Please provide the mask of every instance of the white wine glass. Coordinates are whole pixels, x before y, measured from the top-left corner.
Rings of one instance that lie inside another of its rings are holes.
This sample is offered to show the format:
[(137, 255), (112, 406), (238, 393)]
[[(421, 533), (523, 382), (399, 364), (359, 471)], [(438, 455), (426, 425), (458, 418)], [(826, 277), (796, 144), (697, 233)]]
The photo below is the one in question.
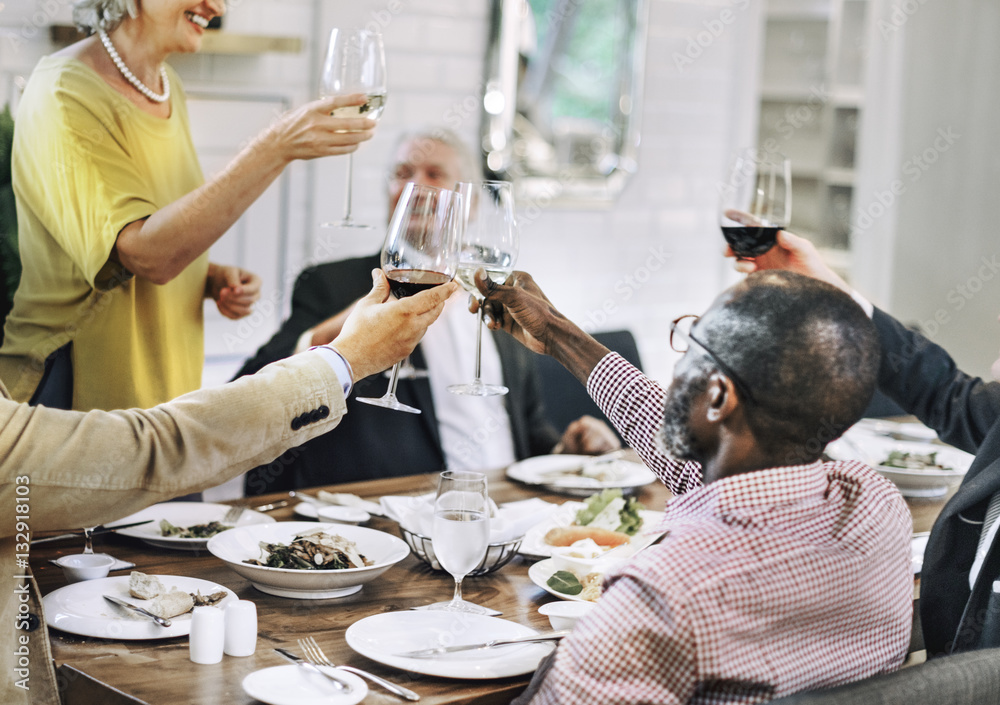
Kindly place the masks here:
[(486, 474), (465, 471), (446, 471), (441, 473), (435, 502), (432, 529), (432, 545), (435, 557), (440, 564), (454, 579), (454, 592), (451, 600), (430, 605), (425, 609), (442, 610), (478, 614), (495, 614), (491, 610), (462, 599), (462, 583), (464, 578), (482, 562), (488, 548), (490, 531), (490, 510)]
[[(474, 273), (482, 267), (488, 277), (498, 283), (504, 282), (513, 269), (517, 258), (519, 245), (518, 227), (515, 218), (512, 183), (502, 181), (485, 181), (481, 182), (460, 182), (455, 188), (462, 196), (464, 229), (457, 278), (461, 285), (481, 302), (483, 298), (474, 281)], [(484, 306), (480, 305), (478, 312), (475, 370), (475, 380), (470, 383), (450, 385), (447, 391), (460, 395), (483, 396), (502, 395), (508, 393), (508, 388), (500, 384), (484, 383), (481, 378), (482, 343)]]
[(743, 149), (732, 160), (726, 182), (722, 184), (720, 198), (720, 225), (724, 236), (734, 254), (740, 259), (752, 259), (765, 253), (775, 244), (778, 231), (788, 226), (791, 213), (791, 176), (789, 160), (781, 154), (752, 149)]
[[(381, 34), (371, 30), (334, 28), (331, 32), (323, 68), (321, 94), (325, 97), (363, 93), (367, 95), (367, 101), (362, 105), (337, 108), (332, 114), (336, 117), (366, 117), (377, 121), (383, 112), (387, 94), (384, 46)], [(322, 227), (355, 228), (371, 229), (372, 225), (355, 222), (352, 213), (353, 169), (353, 152), (347, 156), (347, 187), (345, 199), (345, 214), (342, 221), (323, 223)]]
[[(398, 298), (413, 295), (421, 291), (450, 282), (455, 276), (459, 259), (460, 238), (461, 196), (455, 191), (408, 183), (399, 199), (388, 227), (381, 255), (381, 266), (389, 281), (391, 291)], [(378, 398), (357, 398), (360, 402), (406, 412), (420, 414), (420, 410), (399, 402), (395, 395), (400, 366), (398, 361), (393, 367), (386, 395)]]

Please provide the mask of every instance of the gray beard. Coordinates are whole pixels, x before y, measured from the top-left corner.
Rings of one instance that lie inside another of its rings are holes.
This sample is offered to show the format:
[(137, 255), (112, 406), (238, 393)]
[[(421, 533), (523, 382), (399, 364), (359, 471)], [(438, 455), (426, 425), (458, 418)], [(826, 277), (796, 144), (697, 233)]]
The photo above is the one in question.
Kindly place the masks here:
[(678, 461), (697, 460), (694, 456), (694, 441), (690, 426), (690, 407), (694, 396), (693, 390), (696, 385), (689, 382), (680, 388), (672, 387), (667, 396), (664, 406), (664, 419), (661, 431), (661, 443), (666, 454)]

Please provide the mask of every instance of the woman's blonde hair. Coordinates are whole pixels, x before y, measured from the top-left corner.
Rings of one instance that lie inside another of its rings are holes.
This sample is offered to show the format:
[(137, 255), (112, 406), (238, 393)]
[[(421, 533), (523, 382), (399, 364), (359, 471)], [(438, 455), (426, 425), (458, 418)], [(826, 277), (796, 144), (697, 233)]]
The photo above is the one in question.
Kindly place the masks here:
[(92, 34), (99, 29), (109, 32), (116, 28), (127, 15), (133, 18), (138, 16), (137, 0), (74, 0), (73, 7), (73, 20), (77, 27), (88, 34)]

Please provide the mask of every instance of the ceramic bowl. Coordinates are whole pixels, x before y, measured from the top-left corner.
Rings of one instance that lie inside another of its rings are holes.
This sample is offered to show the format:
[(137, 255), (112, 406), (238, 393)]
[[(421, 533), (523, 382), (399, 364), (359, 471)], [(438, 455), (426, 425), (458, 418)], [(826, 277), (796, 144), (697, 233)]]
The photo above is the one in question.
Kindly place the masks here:
[(75, 554), (61, 557), (54, 562), (60, 566), (68, 583), (73, 583), (107, 577), (111, 567), (116, 562), (112, 556), (105, 554)]
[(539, 613), (547, 616), (551, 625), (554, 630), (572, 629), (576, 625), (577, 621), (595, 607), (595, 603), (589, 602), (563, 601), (555, 601), (543, 605), (538, 608)]

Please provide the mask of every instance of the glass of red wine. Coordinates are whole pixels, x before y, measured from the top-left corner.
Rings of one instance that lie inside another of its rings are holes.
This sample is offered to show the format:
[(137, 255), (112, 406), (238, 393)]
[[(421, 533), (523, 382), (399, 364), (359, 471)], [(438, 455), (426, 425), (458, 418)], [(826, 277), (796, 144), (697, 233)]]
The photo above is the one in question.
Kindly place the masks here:
[(754, 149), (740, 150), (732, 161), (726, 182), (721, 186), (720, 213), (720, 224), (724, 237), (735, 255), (742, 259), (752, 259), (765, 253), (775, 244), (778, 231), (788, 226), (791, 212), (791, 181), (789, 160), (781, 154)]
[[(381, 254), (381, 266), (389, 281), (391, 291), (397, 299), (450, 282), (455, 276), (459, 262), (462, 210), (460, 193), (408, 182), (399, 199), (388, 227)], [(400, 365), (398, 361), (393, 368), (386, 394), (378, 398), (357, 398), (361, 402), (404, 412), (420, 414), (420, 410), (399, 402), (395, 395)]]

